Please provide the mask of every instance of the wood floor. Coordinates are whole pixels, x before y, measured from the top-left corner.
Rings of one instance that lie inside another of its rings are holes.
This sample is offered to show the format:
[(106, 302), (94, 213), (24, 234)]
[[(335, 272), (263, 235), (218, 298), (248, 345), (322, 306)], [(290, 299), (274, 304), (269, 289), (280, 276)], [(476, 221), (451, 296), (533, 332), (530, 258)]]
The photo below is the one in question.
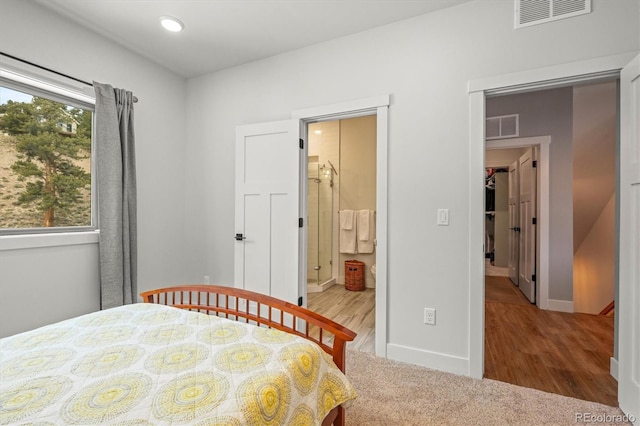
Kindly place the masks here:
[(341, 285), (335, 285), (320, 293), (308, 293), (308, 308), (322, 315), (335, 321), (357, 333), (355, 340), (347, 344), (347, 348), (375, 354), (375, 289), (366, 289), (362, 291), (348, 291)]
[[(513, 384), (617, 407), (617, 383), (610, 375), (610, 358), (613, 352), (613, 317), (544, 311), (530, 304), (518, 289), (507, 277), (487, 276), (485, 283), (485, 377)], [(374, 331), (375, 327), (375, 290), (349, 291), (339, 284), (322, 293), (309, 293), (307, 307), (340, 323), (358, 333), (356, 339), (348, 344), (348, 348), (375, 353)]]
[(574, 314), (541, 310), (529, 303), (515, 285), (506, 277), (487, 277), (485, 283), (485, 377), (518, 385), (617, 407), (617, 383), (610, 375), (610, 358), (613, 353), (613, 317), (583, 314)]

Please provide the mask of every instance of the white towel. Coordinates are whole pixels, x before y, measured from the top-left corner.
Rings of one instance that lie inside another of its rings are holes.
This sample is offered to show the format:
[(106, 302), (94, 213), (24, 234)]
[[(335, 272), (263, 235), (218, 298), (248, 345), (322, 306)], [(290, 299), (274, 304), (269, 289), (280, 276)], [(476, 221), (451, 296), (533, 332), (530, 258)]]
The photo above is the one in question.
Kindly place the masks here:
[(358, 236), (358, 240), (362, 240), (365, 241), (369, 240), (370, 234), (370, 224), (369, 220), (370, 216), (370, 210), (359, 210), (357, 214), (357, 222)]
[(355, 211), (353, 210), (343, 210), (341, 211), (340, 212), (340, 229), (349, 230), (353, 229)]
[(357, 249), (359, 253), (373, 253), (375, 246), (375, 211), (371, 210), (360, 210), (358, 213), (358, 221), (357, 225), (358, 231), (358, 236)]
[(355, 211), (351, 210), (342, 210), (340, 213), (340, 217), (339, 248), (341, 253), (352, 254), (357, 254), (357, 228), (355, 215)]

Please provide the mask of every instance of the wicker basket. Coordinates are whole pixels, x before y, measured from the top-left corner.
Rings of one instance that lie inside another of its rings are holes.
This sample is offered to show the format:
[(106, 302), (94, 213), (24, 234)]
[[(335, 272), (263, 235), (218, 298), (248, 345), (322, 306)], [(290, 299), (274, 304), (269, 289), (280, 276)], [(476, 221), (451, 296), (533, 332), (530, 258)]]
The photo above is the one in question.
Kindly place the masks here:
[(355, 260), (346, 260), (345, 263), (345, 289), (353, 291), (361, 291), (365, 289), (365, 284), (364, 269), (365, 265), (364, 262), (359, 261)]

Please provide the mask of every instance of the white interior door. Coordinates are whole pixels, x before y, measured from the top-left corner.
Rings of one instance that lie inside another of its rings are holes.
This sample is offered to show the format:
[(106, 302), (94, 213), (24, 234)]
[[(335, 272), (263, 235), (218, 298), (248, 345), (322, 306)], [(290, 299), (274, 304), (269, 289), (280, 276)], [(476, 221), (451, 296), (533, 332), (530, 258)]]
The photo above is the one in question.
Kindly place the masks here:
[(238, 126), (236, 132), (235, 254), (234, 259), (235, 287), (266, 294), (297, 304), (299, 295), (299, 271), (300, 163), (299, 126), (297, 119), (275, 122)]
[(616, 302), (616, 315), (619, 315), (618, 329), (618, 397), (620, 408), (636, 422), (640, 422), (640, 122), (640, 56), (636, 56), (621, 72), (620, 84), (620, 198), (619, 294)]
[(520, 235), (519, 228), (519, 185), (518, 172), (519, 174), (518, 160), (509, 166), (508, 193), (509, 237), (509, 252), (508, 271), (509, 277), (516, 286), (518, 282), (519, 275), (518, 271), (519, 265), (519, 239)]
[(530, 148), (519, 158), (519, 217), (520, 221), (518, 281), (519, 288), (531, 303), (536, 303), (535, 297), (536, 293), (534, 274), (535, 275), (536, 236), (534, 220), (536, 209), (536, 170), (533, 166), (533, 160), (532, 149)]

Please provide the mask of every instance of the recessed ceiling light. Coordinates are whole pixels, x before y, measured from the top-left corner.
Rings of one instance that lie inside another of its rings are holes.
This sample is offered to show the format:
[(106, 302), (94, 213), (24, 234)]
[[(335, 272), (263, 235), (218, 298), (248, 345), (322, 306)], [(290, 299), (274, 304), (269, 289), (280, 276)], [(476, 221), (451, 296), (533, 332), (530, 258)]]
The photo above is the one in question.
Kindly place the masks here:
[(314, 134), (315, 133), (316, 134), (320, 134), (323, 132), (320, 130), (315, 130)]
[(178, 32), (183, 31), (184, 25), (181, 21), (176, 18), (169, 16), (161, 16), (159, 19), (162, 26), (167, 30), (173, 32)]

